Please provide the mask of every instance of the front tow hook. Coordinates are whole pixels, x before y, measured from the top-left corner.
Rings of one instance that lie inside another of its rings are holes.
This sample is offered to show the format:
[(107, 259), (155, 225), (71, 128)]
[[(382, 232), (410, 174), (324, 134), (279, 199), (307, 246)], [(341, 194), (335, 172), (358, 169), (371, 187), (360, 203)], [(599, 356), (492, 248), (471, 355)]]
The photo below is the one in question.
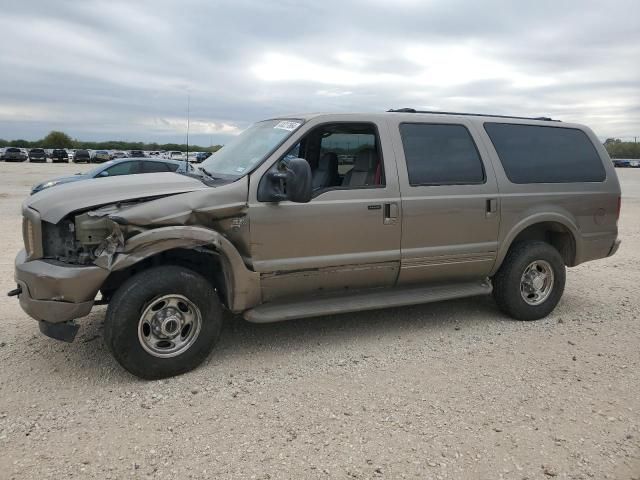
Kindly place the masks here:
[(23, 287), (19, 286), (18, 287), (8, 292), (7, 294), (9, 297), (18, 296), (22, 293), (22, 288)]

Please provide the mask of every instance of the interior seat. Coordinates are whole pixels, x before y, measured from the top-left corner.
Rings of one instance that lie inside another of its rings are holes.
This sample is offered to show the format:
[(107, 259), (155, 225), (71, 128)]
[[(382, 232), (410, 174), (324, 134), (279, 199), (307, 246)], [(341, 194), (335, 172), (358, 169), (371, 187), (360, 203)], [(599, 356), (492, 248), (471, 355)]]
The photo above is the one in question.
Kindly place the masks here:
[(379, 161), (377, 153), (374, 149), (366, 149), (357, 153), (353, 168), (345, 174), (342, 185), (352, 187), (370, 185), (375, 185), (375, 174)]
[(312, 186), (314, 190), (326, 188), (337, 185), (339, 177), (338, 168), (338, 158), (336, 154), (332, 152), (327, 152), (322, 155), (319, 161), (317, 169), (313, 173), (312, 182)]

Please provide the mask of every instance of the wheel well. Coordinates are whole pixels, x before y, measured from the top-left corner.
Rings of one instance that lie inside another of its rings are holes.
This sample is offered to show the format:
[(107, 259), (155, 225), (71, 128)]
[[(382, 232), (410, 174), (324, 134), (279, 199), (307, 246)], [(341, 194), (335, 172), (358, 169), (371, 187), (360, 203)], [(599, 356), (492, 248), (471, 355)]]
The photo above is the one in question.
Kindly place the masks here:
[(533, 240), (543, 241), (553, 246), (561, 255), (566, 266), (574, 266), (576, 251), (575, 240), (570, 230), (559, 222), (542, 222), (530, 226), (526, 228), (517, 235), (512, 242), (510, 248), (514, 245), (527, 241), (535, 241)]
[(147, 258), (127, 268), (111, 272), (101, 287), (101, 292), (105, 301), (108, 302), (119, 286), (132, 276), (153, 267), (163, 265), (176, 265), (190, 269), (198, 273), (208, 280), (215, 289), (222, 303), (227, 306), (227, 296), (226, 285), (222, 262), (219, 254), (213, 250), (202, 248), (194, 249), (174, 249), (165, 251)]

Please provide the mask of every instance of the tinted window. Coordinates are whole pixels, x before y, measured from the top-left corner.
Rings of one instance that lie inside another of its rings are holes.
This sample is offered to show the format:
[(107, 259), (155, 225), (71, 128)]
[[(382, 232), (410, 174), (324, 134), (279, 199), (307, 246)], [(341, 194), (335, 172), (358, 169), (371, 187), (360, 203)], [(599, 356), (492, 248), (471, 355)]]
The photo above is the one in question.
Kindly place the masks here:
[(143, 165), (143, 169), (144, 173), (151, 173), (166, 172), (170, 171), (168, 167), (165, 163), (161, 162), (144, 162)]
[(320, 155), (329, 152), (333, 152), (337, 154), (338, 160), (338, 168), (340, 175), (344, 175), (353, 169), (357, 157), (360, 152), (367, 150), (374, 150), (376, 143), (375, 133), (372, 128), (371, 133), (332, 133), (322, 138), (320, 148)]
[(595, 148), (585, 133), (577, 129), (525, 125), (490, 123), (485, 123), (485, 129), (492, 141), (508, 178), (515, 183), (561, 183), (584, 182), (602, 182), (606, 175), (600, 158)]
[(106, 169), (110, 176), (115, 176), (133, 174), (137, 173), (136, 162), (125, 162), (119, 163), (111, 167)]
[(350, 188), (376, 187), (385, 185), (385, 177), (376, 128), (372, 123), (338, 123), (336, 124), (325, 124), (313, 129), (285, 154), (284, 158), (298, 157), (307, 160), (312, 170), (312, 183), (314, 191), (321, 191), (338, 187), (342, 189)]
[(465, 127), (461, 125), (429, 124), (414, 124), (407, 123), (399, 125), (408, 171), (410, 186), (431, 185), (479, 184), (485, 181), (484, 171), (482, 163), (471, 135)]

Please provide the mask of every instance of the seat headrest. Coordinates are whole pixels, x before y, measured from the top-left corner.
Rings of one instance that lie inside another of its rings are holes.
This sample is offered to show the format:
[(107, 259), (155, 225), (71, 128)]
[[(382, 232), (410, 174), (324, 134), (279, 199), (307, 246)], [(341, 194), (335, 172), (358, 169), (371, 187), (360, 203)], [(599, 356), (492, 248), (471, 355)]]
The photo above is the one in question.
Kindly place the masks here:
[(337, 166), (338, 162), (337, 154), (333, 152), (326, 152), (320, 157), (318, 165), (318, 169), (331, 169), (334, 165)]
[(378, 163), (377, 152), (373, 149), (366, 149), (359, 152), (356, 157), (353, 169), (354, 171), (367, 172), (371, 170)]

